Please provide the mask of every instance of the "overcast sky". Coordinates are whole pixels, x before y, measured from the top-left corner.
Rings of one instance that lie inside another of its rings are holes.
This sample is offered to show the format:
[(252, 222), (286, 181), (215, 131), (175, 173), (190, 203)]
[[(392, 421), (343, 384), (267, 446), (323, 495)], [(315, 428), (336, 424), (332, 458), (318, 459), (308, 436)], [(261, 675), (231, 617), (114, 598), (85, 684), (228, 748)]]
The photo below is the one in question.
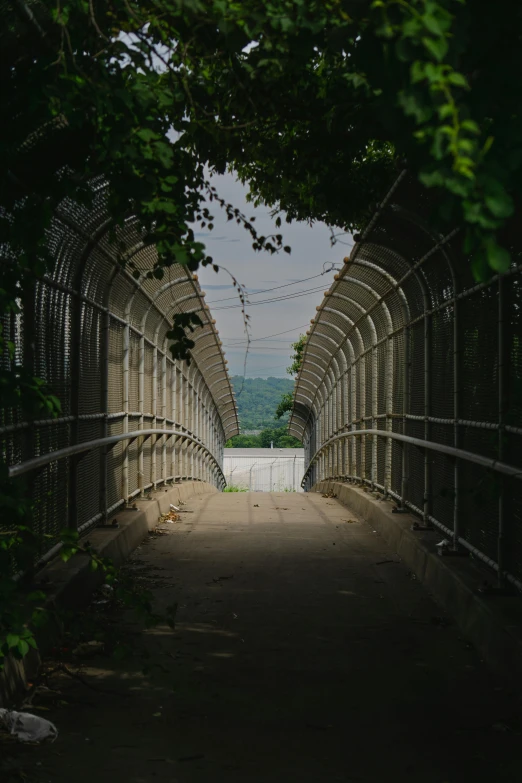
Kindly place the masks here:
[[(322, 222), (310, 227), (304, 223), (283, 224), (281, 228), (277, 228), (267, 209), (254, 209), (246, 201), (247, 190), (229, 174), (212, 180), (220, 196), (243, 211), (247, 218), (256, 217), (255, 226), (259, 234), (266, 236), (273, 233), (282, 233), (285, 243), (293, 248), (290, 255), (282, 251), (275, 255), (253, 251), (251, 235), (234, 221), (227, 221), (225, 212), (218, 205), (210, 204), (214, 227), (210, 233), (196, 227), (196, 237), (206, 244), (207, 251), (218, 265), (225, 267), (249, 290), (250, 305), (246, 307), (250, 317), (252, 342), (247, 360), (246, 377), (287, 377), (285, 369), (290, 362), (291, 344), (306, 329), (333, 278), (335, 270), (322, 274), (325, 263), (327, 269), (332, 263), (340, 265), (344, 256), (348, 255), (351, 247), (351, 236), (340, 237), (344, 243), (331, 247), (330, 230)], [(197, 272), (223, 343), (231, 374), (243, 375), (246, 341), (240, 304), (229, 277), (223, 269), (217, 274), (208, 267)], [(304, 291), (308, 292), (292, 298), (256, 305), (256, 301), (297, 294)], [(279, 286), (286, 286), (263, 294), (258, 292)], [(310, 280), (303, 279), (318, 276)]]

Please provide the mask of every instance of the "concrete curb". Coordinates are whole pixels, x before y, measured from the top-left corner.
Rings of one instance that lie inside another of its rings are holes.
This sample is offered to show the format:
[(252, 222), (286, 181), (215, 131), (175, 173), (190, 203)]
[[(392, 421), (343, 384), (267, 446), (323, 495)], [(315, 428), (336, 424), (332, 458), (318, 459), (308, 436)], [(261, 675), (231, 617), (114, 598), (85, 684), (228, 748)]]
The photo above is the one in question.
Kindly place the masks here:
[[(111, 559), (117, 567), (121, 566), (133, 551), (143, 540), (149, 531), (156, 527), (161, 515), (170, 511), (170, 504), (179, 505), (180, 500), (186, 501), (195, 496), (218, 491), (215, 487), (205, 482), (189, 481), (167, 487), (162, 487), (150, 494), (150, 499), (135, 499), (136, 510), (115, 511), (111, 521), (117, 519), (119, 527), (107, 529), (94, 528), (85, 537), (101, 556)], [(84, 555), (77, 555), (66, 563), (56, 557), (39, 572), (39, 578), (45, 577), (51, 587), (46, 606), (63, 609), (79, 608), (87, 603), (92, 592), (103, 580), (103, 575), (90, 570), (90, 559)], [(40, 653), (32, 649), (22, 662), (8, 656), (3, 670), (0, 674), (0, 706), (9, 706), (27, 690), (27, 683), (37, 675), (40, 664)], [(38, 633), (39, 650), (44, 654), (60, 637), (60, 627), (53, 623)]]
[(522, 602), (519, 597), (482, 596), (476, 591), (489, 574), (479, 562), (468, 557), (440, 557), (436, 550), (436, 544), (441, 538), (441, 531), (411, 531), (411, 525), (417, 518), (409, 514), (393, 514), (391, 502), (377, 500), (368, 493), (350, 484), (325, 480), (315, 485), (312, 491), (323, 492), (330, 491), (336, 494), (338, 500), (349, 507), (379, 532), (416, 576), (428, 589), (436, 601), (456, 622), (466, 639), (474, 645), (488, 664), (522, 699)]

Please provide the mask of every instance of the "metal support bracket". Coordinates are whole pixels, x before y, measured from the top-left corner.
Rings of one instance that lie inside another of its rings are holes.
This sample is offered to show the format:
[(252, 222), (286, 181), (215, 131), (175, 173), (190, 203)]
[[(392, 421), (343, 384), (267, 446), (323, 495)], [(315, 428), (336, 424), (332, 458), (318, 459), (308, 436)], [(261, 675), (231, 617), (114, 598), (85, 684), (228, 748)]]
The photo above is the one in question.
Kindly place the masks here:
[(453, 547), (450, 542), (446, 540), (443, 540), (436, 545), (437, 550), (437, 554), (442, 557), (469, 557), (469, 552), (461, 548)]
[(112, 522), (108, 523), (103, 522), (97, 525), (96, 524), (96, 529), (100, 529), (108, 531), (109, 530), (114, 530), (119, 528), (119, 524), (116, 518)]
[(411, 530), (414, 531), (418, 532), (427, 531), (432, 531), (434, 530), (434, 526), (430, 523), (422, 523), (415, 521), (411, 526)]

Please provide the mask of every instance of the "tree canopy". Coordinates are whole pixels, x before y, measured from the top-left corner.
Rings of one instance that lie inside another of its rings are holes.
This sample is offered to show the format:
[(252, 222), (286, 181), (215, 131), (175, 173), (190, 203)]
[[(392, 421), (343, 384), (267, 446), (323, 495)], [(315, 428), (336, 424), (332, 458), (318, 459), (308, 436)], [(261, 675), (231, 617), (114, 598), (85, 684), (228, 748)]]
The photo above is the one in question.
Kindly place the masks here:
[[(159, 250), (154, 268), (145, 273), (161, 279), (170, 265), (181, 262), (192, 269), (214, 263), (194, 234), (195, 224), (212, 230), (213, 210), (221, 207), (250, 233), (254, 250), (291, 252), (282, 233), (260, 236), (251, 220), (221, 198), (208, 175), (233, 170), (249, 187), (252, 200), (272, 207), (276, 220), (323, 220), (346, 231), (362, 227), (399, 169), (407, 167), (435, 196), (440, 224), (465, 225), (464, 245), (477, 277), (509, 268), (510, 255), (500, 232), (520, 199), (522, 158), (521, 107), (519, 86), (522, 14), (518, 0), (501, 0), (494, 6), (481, 0), (241, 0), (5, 0), (0, 11), (2, 111), (0, 119), (0, 156), (5, 174), (0, 183), (0, 243), (5, 261), (0, 267), (0, 311), (16, 313), (25, 288), (52, 263), (48, 229), (60, 202), (90, 204), (100, 181), (107, 183), (107, 212), (115, 228), (135, 214), (145, 240)], [(0, 334), (0, 349), (8, 359), (1, 371), (0, 386), (7, 404), (21, 404), (30, 415), (55, 413), (60, 403), (20, 366)], [(190, 324), (173, 324), (174, 355), (181, 360), (190, 353), (190, 339), (182, 336)]]
[(294, 385), (290, 379), (270, 377), (266, 379), (262, 378), (243, 378), (239, 376), (232, 376), (231, 380), (236, 392), (241, 388), (241, 392), (237, 397), (238, 416), (241, 423), (241, 430), (261, 430), (266, 428), (282, 427), (288, 424), (288, 417), (278, 423), (274, 423), (274, 410), (277, 405), (282, 394), (291, 393)]
[[(208, 181), (207, 172), (233, 169), (250, 186), (252, 197), (285, 212), (289, 219), (323, 220), (346, 229), (361, 226), (393, 177), (397, 166), (407, 164), (425, 185), (444, 192), (444, 218), (466, 223), (477, 270), (485, 260), (495, 269), (506, 268), (507, 257), (496, 241), (496, 232), (512, 213), (521, 186), (522, 144), (519, 84), (521, 10), (517, 0), (503, 0), (493, 8), (483, 0), (467, 3), (462, 0), (241, 0), (66, 0), (10, 0), (1, 14), (2, 78), (1, 156), (8, 175), (1, 184), (2, 236), (24, 270), (41, 271), (47, 254), (45, 230), (57, 203), (64, 198), (90, 200), (92, 179), (101, 176), (110, 183), (109, 209), (115, 222), (122, 222), (131, 210), (139, 215), (148, 238), (159, 248), (156, 275), (175, 260), (193, 266), (211, 261), (190, 227), (196, 219), (212, 227), (209, 203), (219, 198)], [(250, 221), (228, 205), (229, 215), (251, 231), (254, 248), (282, 249), (283, 236), (259, 237)]]
[[(306, 335), (301, 334), (297, 340), (290, 345), (294, 351), (291, 364), (287, 369), (288, 374), (295, 377), (299, 372), (303, 359), (303, 354), (306, 342)], [(292, 386), (292, 391), (283, 393), (275, 411), (275, 419), (279, 420), (292, 410), (294, 397)]]

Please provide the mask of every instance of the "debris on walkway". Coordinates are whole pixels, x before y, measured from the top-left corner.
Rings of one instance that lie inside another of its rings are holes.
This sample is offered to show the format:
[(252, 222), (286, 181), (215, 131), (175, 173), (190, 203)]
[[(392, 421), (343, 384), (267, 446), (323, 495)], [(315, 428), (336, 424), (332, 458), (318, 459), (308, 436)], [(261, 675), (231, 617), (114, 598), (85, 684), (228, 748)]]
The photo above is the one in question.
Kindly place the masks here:
[(54, 724), (38, 716), (23, 712), (12, 711), (5, 708), (0, 708), (0, 729), (4, 728), (9, 734), (14, 736), (22, 742), (39, 742), (47, 740), (54, 742), (58, 735), (58, 730)]
[[(160, 516), (160, 524), (167, 523), (181, 522), (181, 517), (179, 513), (176, 513), (173, 509), (177, 508), (171, 504), (171, 511), (170, 511)], [(176, 510), (179, 511), (179, 509)]]
[[(122, 582), (128, 578), (153, 597), (153, 608), (163, 616), (174, 602), (180, 602), (177, 624), (142, 625), (116, 595), (106, 608), (91, 607), (88, 626), (46, 665), (35, 697), (18, 709), (50, 718), (60, 731), (56, 744), (21, 742), (5, 730), (0, 736), (0, 783), (106, 783), (192, 783), (343, 782), (421, 781), (427, 783), (512, 783), (520, 779), (520, 712), (478, 656), (392, 549), (361, 518), (343, 516), (353, 510), (336, 503), (327, 508), (319, 493), (265, 496), (252, 525), (245, 524), (254, 497), (218, 493), (191, 500), (191, 525), (166, 525), (167, 535), (147, 538), (122, 569)], [(83, 658), (72, 654), (78, 645), (103, 640), (104, 652)], [(273, 511), (276, 502), (285, 502), (284, 525)], [(6, 757), (18, 765), (15, 774), (5, 768)]]

